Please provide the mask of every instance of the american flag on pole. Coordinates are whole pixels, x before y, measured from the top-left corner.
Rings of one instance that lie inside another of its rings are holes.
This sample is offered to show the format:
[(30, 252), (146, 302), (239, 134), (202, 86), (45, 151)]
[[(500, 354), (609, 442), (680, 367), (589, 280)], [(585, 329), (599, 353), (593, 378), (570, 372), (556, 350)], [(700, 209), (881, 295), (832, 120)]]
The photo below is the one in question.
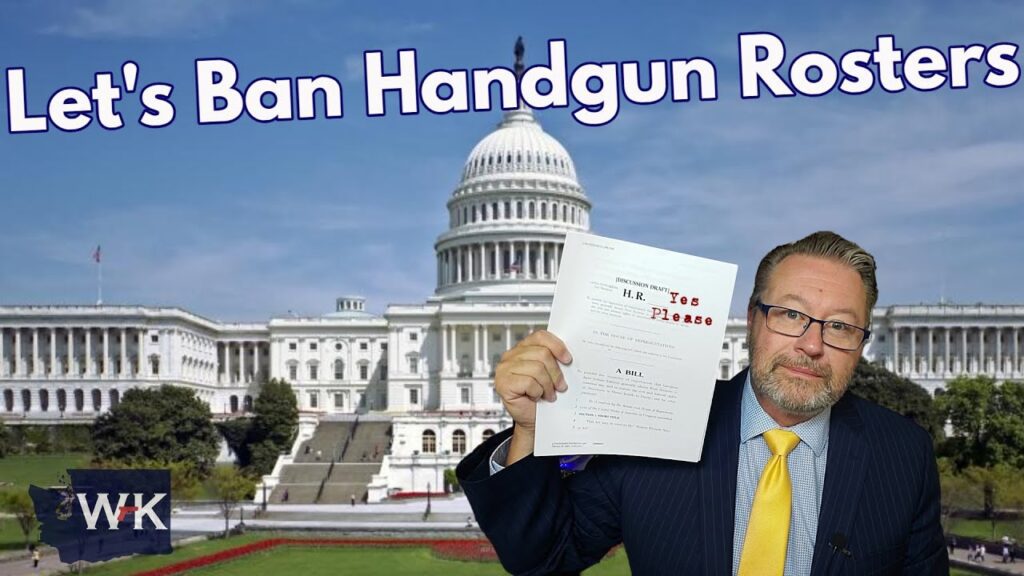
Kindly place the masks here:
[(93, 260), (97, 263), (101, 263), (101, 246), (99, 245), (98, 244), (92, 256)]

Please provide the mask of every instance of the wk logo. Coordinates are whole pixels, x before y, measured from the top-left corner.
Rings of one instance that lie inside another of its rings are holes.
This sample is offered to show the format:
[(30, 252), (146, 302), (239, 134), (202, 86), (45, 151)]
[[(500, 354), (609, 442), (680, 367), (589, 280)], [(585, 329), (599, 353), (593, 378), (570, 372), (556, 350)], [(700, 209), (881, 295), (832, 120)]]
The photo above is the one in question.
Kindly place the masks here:
[(168, 530), (154, 511), (153, 507), (165, 497), (166, 493), (155, 494), (148, 502), (142, 505), (143, 493), (133, 493), (135, 506), (126, 506), (125, 504), (130, 494), (122, 493), (118, 495), (117, 513), (111, 508), (108, 493), (98, 493), (95, 502), (95, 506), (91, 508), (85, 494), (77, 494), (78, 499), (85, 518), (88, 530), (96, 530), (100, 512), (104, 513), (110, 530), (117, 530), (119, 525), (130, 512), (134, 514), (134, 530), (143, 530), (143, 521), (147, 516), (151, 520), (156, 530)]
[(132, 554), (170, 554), (170, 474), (168, 470), (69, 470), (70, 485), (62, 475), (60, 487), (42, 488), (30, 485), (30, 492), (41, 527), (41, 540), (57, 548), (62, 562), (69, 563), (81, 560), (95, 562)]

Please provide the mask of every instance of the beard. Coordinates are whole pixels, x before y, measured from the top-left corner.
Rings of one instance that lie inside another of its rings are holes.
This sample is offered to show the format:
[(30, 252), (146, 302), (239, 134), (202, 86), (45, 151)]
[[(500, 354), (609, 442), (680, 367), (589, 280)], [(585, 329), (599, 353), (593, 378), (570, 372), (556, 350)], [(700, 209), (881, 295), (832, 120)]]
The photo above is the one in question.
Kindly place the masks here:
[[(790, 356), (782, 352), (770, 357), (765, 357), (756, 346), (751, 346), (751, 381), (753, 389), (760, 395), (764, 396), (781, 409), (792, 414), (807, 415), (815, 415), (836, 403), (845, 392), (852, 374), (836, 375), (830, 365), (804, 357)], [(784, 367), (798, 368), (811, 371), (820, 376), (818, 381), (798, 377), (788, 373)], [(748, 342), (755, 342), (749, 335)]]

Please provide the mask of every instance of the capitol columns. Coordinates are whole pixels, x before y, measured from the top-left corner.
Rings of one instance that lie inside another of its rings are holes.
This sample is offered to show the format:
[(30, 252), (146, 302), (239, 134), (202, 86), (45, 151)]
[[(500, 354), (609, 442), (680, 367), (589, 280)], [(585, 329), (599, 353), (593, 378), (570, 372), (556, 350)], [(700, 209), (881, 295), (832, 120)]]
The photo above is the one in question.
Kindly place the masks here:
[(970, 373), (970, 366), (968, 365), (967, 346), (967, 330), (964, 326), (961, 330), (961, 339), (962, 343), (961, 350), (961, 359), (962, 363), (961, 372), (964, 373)]
[(948, 326), (943, 329), (944, 335), (944, 354), (943, 373), (944, 375), (952, 372), (951, 364), (950, 335), (951, 330)]
[(136, 329), (137, 342), (136, 361), (136, 377), (139, 378), (148, 376), (147, 369), (148, 364), (145, 353), (145, 330), (141, 327)]
[(73, 376), (78, 377), (80, 373), (74, 351), (74, 328), (69, 328), (67, 331), (67, 343), (66, 347), (67, 361), (67, 376), (69, 377)]
[(108, 377), (110, 374), (110, 367), (111, 363), (110, 360), (109, 337), (109, 328), (104, 328), (102, 332), (103, 351), (102, 374), (103, 377)]
[(925, 372), (927, 374), (935, 373), (935, 367), (933, 349), (934, 332), (932, 327), (928, 327), (927, 363), (927, 368)]
[(1001, 327), (996, 327), (996, 348), (995, 369), (994, 373), (998, 374), (1003, 372), (1002, 357), (1002, 333), (1003, 331)]
[(7, 376), (7, 359), (6, 344), (4, 330), (1, 326), (0, 328), (0, 377), (4, 377)]
[(473, 354), (473, 371), (474, 375), (478, 374), (481, 370), (480, 349), (480, 340), (481, 325), (473, 325), (473, 341), (474, 345)]
[(51, 354), (50, 365), (50, 377), (58, 377), (60, 374), (57, 361), (57, 327), (51, 327), (50, 332), (50, 350)]
[[(260, 342), (254, 342), (254, 353), (253, 380), (259, 383), (260, 366), (261, 368), (260, 359)], [(333, 370), (333, 365), (329, 367)]]
[(985, 354), (985, 332), (984, 327), (979, 327), (978, 332), (979, 350), (980, 348), (979, 357), (979, 364), (978, 373), (986, 373), (987, 364)]
[(1021, 371), (1021, 368), (1019, 358), (1019, 328), (1015, 327), (1014, 329), (1013, 348), (1013, 368), (1012, 372), (1017, 373)]
[(902, 363), (899, 348), (899, 327), (893, 327), (893, 343), (894, 373), (898, 374), (902, 374)]
[(538, 277), (542, 278), (546, 278), (545, 274), (546, 266), (546, 256), (545, 249), (546, 243), (541, 241), (539, 251), (539, 264)]
[(39, 356), (39, 328), (32, 328), (32, 365), (31, 376), (36, 377), (41, 375), (41, 364)]
[(238, 345), (239, 373), (239, 382), (243, 385), (247, 383), (245, 368), (245, 356), (244, 352), (245, 348), (245, 341), (240, 341)]
[(127, 328), (122, 327), (120, 337), (120, 348), (119, 371), (119, 378), (126, 378), (129, 374), (129, 365), (127, 353), (127, 347), (128, 333)]

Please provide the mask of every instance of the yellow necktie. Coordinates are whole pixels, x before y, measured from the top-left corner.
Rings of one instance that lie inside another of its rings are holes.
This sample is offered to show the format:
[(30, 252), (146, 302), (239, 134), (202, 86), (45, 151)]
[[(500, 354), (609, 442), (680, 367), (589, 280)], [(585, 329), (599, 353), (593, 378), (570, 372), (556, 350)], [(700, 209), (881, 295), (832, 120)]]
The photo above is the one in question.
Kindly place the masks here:
[(790, 523), (792, 496), (792, 488), (785, 457), (798, 445), (799, 437), (793, 432), (777, 429), (764, 432), (763, 437), (772, 454), (762, 473), (755, 494), (749, 519), (738, 572), (738, 576), (781, 576), (784, 570)]

